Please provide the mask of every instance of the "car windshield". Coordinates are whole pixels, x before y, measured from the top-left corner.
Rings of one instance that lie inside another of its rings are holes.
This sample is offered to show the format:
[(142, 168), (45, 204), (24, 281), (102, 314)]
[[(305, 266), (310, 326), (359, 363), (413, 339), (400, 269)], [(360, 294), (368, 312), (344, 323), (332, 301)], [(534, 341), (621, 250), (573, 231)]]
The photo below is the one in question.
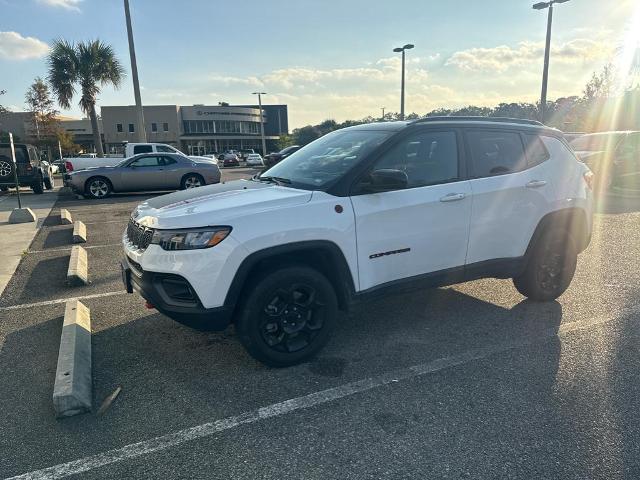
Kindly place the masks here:
[(617, 134), (600, 134), (586, 135), (573, 140), (571, 143), (572, 148), (576, 151), (588, 151), (592, 152), (601, 151), (610, 151), (614, 150), (622, 138), (626, 134), (621, 133)]
[(341, 130), (326, 135), (295, 152), (259, 176), (258, 179), (272, 178), (285, 181), (295, 187), (314, 189), (322, 189), (341, 177), (352, 168), (365, 156), (389, 137), (393, 133), (386, 131), (350, 130)]

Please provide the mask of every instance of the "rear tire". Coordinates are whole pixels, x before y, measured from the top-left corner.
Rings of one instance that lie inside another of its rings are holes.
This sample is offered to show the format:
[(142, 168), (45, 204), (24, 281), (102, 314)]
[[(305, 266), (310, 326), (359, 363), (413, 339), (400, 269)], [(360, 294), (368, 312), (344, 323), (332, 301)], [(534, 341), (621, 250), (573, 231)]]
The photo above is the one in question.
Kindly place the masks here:
[(245, 297), (236, 321), (236, 330), (243, 346), (252, 357), (268, 366), (275, 367), (284, 367), (301, 363), (316, 354), (328, 341), (335, 326), (338, 313), (338, 305), (335, 291), (327, 278), (316, 270), (305, 266), (290, 266), (262, 275), (245, 290)]
[(535, 245), (525, 270), (523, 274), (513, 279), (516, 289), (523, 295), (534, 301), (551, 301), (556, 299), (566, 291), (572, 280), (577, 266), (577, 248), (572, 237), (565, 229), (553, 228), (544, 233)]
[(111, 183), (107, 178), (103, 177), (91, 177), (85, 184), (85, 196), (89, 198), (95, 199), (99, 199), (108, 197), (111, 193), (113, 189)]
[(44, 191), (43, 180), (42, 176), (39, 176), (36, 181), (31, 187), (34, 194), (42, 194)]
[(44, 179), (44, 185), (47, 191), (48, 190), (52, 190), (55, 186), (55, 182), (53, 176), (51, 176), (49, 177)]
[(181, 181), (181, 189), (185, 190), (186, 189), (196, 188), (202, 186), (206, 184), (203, 177), (201, 175), (193, 173), (189, 173), (184, 176)]

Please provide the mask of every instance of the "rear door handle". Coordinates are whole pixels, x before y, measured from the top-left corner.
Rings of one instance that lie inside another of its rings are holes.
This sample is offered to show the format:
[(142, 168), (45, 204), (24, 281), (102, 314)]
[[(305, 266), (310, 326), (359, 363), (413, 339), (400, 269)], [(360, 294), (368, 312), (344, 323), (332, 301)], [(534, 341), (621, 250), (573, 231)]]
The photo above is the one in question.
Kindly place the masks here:
[(449, 202), (458, 201), (464, 199), (466, 195), (463, 193), (450, 193), (440, 198), (441, 203), (442, 202)]
[(526, 185), (527, 188), (539, 188), (544, 186), (548, 183), (546, 181), (542, 180), (535, 180), (528, 182)]

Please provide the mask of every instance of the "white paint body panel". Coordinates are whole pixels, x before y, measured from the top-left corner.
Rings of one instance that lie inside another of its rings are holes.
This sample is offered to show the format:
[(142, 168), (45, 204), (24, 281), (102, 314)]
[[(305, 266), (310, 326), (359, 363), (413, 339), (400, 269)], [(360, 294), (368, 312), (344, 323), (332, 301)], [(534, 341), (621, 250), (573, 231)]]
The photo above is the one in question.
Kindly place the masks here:
[[(358, 244), (358, 259), (361, 291), (387, 282), (464, 265), (469, 234), (469, 222), (471, 211), (471, 190), (468, 180), (446, 184), (351, 197), (355, 215)], [(464, 194), (465, 198), (450, 202), (441, 202), (442, 198), (450, 194)], [(409, 248), (409, 252), (389, 253)]]

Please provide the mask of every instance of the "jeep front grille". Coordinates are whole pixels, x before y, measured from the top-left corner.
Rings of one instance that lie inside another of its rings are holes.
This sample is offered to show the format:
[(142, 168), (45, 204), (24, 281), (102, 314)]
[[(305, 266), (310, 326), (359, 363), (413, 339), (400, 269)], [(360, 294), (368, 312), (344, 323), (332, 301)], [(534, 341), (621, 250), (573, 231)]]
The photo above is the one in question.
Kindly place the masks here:
[(132, 219), (130, 219), (128, 224), (126, 233), (128, 241), (135, 247), (139, 250), (145, 250), (150, 244), (154, 234), (154, 230), (139, 224)]

